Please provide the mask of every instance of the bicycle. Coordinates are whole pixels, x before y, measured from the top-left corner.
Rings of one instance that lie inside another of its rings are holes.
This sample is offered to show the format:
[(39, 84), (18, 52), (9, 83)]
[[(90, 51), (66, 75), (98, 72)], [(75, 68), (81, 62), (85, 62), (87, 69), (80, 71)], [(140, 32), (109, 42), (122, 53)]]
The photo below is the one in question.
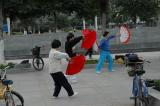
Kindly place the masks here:
[(23, 98), (18, 92), (14, 91), (11, 85), (14, 83), (12, 82), (14, 81), (10, 80), (7, 79), (6, 70), (11, 67), (8, 66), (3, 69), (1, 69), (0, 80), (0, 100), (4, 100), (4, 102), (5, 106), (24, 106), (24, 100)]
[(42, 47), (36, 46), (31, 50), (32, 52), (33, 58), (32, 63), (33, 67), (37, 70), (39, 71), (43, 70), (44, 66), (44, 62), (42, 58), (41, 56), (40, 58), (40, 48)]
[(151, 62), (143, 60), (139, 60), (136, 62), (129, 62), (128, 60), (127, 66), (131, 67), (130, 68), (128, 72), (129, 76), (133, 76), (133, 83), (132, 90), (133, 98), (130, 99), (134, 99), (134, 102), (135, 106), (148, 106), (149, 104), (148, 93), (148, 89), (146, 85), (146, 81), (140, 77), (145, 73), (145, 69), (144, 71), (143, 66), (145, 62), (149, 63)]

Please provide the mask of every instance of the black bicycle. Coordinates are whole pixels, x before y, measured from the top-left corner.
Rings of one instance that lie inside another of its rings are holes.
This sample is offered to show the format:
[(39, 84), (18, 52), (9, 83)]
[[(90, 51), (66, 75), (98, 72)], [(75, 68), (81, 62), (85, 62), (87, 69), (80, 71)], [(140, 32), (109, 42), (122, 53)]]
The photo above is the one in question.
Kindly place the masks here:
[(44, 66), (44, 62), (42, 58), (41, 56), (40, 58), (40, 48), (42, 47), (36, 46), (31, 50), (32, 52), (33, 58), (32, 63), (33, 67), (37, 70), (39, 71), (43, 70)]

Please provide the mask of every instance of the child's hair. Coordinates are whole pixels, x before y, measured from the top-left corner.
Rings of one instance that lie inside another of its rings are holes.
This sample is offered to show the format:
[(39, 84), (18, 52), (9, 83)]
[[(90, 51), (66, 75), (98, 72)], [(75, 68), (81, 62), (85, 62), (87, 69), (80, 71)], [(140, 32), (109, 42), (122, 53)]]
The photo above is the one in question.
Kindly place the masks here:
[(73, 36), (74, 38), (74, 34), (73, 33), (69, 33), (67, 36), (67, 41), (69, 41)]
[(107, 36), (109, 32), (107, 31), (106, 30), (103, 34), (103, 37), (106, 37)]
[(55, 39), (54, 39), (51, 44), (52, 48), (59, 48), (61, 46), (61, 42), (59, 40)]

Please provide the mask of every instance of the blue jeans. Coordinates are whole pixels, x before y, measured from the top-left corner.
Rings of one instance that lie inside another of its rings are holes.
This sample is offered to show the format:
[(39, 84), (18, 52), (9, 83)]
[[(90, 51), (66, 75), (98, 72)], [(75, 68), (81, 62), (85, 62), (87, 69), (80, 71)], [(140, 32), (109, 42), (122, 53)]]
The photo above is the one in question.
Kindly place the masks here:
[(100, 72), (103, 66), (106, 59), (107, 59), (109, 64), (108, 65), (108, 69), (110, 73), (112, 70), (113, 60), (111, 55), (110, 52), (105, 51), (101, 51), (100, 54), (99, 60), (97, 65), (96, 66), (96, 72)]

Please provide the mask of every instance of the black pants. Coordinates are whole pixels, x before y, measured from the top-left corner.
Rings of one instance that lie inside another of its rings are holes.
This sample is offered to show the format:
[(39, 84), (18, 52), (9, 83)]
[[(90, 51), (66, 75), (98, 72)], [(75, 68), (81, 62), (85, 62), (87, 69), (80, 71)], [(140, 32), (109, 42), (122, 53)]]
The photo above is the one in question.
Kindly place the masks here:
[(93, 48), (92, 48), (88, 49), (88, 50), (85, 54), (86, 57), (89, 53), (89, 58), (92, 58), (93, 50)]
[(61, 87), (65, 87), (63, 88), (67, 91), (68, 95), (68, 96), (72, 96), (74, 93), (72, 88), (67, 79), (62, 72), (57, 72), (55, 73), (50, 73), (50, 74), (52, 77), (54, 81), (55, 85), (55, 89), (53, 95), (53, 96), (57, 97), (59, 95), (61, 88)]

